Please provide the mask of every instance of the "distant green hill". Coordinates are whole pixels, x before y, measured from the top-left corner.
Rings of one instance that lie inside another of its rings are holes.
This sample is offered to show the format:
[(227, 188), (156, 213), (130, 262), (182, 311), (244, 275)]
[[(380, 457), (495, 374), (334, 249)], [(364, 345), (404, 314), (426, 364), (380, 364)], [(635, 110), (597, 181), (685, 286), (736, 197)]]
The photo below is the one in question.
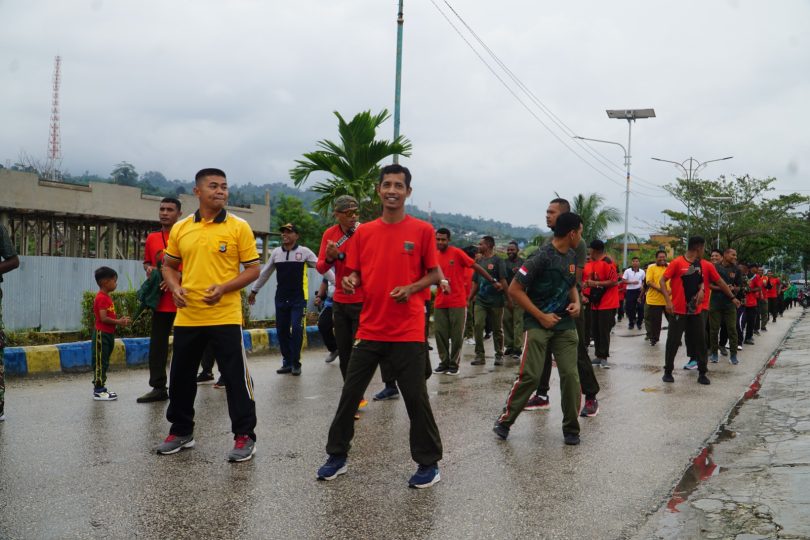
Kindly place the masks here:
[[(500, 245), (514, 239), (522, 245), (530, 243), (532, 239), (541, 234), (541, 230), (535, 227), (520, 227), (504, 222), (454, 213), (431, 212), (431, 214), (415, 206), (408, 205), (408, 213), (422, 219), (431, 221), (436, 228), (445, 227), (452, 231), (454, 244), (476, 243), (484, 235), (493, 235)], [(311, 210), (313, 202), (319, 195), (309, 190), (302, 190), (281, 182), (268, 183), (260, 185), (250, 182), (246, 184), (232, 185), (229, 189), (229, 204), (236, 206), (246, 206), (250, 204), (264, 204), (266, 190), (271, 194), (271, 208), (276, 208), (282, 196), (294, 197), (300, 199), (307, 210)], [(136, 185), (146, 194), (161, 196), (175, 196), (179, 194), (191, 193), (194, 186), (194, 182), (176, 179), (170, 180), (158, 171), (147, 171), (139, 176)], [(79, 175), (64, 174), (63, 182), (86, 185), (90, 182), (112, 182), (112, 178), (86, 173)]]

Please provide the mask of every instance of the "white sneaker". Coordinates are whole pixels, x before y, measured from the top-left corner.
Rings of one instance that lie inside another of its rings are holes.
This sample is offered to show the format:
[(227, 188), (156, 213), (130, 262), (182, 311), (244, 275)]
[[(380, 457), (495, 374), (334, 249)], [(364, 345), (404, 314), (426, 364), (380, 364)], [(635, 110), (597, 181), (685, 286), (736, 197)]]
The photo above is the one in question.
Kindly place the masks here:
[(469, 338), (465, 340), (465, 344), (470, 345), (475, 345), (475, 341), (474, 338)]
[(4, 413), (0, 413), (0, 422), (6, 421), (5, 420), (6, 418)]
[(97, 401), (112, 401), (117, 400), (118, 397), (116, 393), (108, 390), (105, 388), (101, 388), (96, 391), (94, 391), (93, 395), (93, 399)]

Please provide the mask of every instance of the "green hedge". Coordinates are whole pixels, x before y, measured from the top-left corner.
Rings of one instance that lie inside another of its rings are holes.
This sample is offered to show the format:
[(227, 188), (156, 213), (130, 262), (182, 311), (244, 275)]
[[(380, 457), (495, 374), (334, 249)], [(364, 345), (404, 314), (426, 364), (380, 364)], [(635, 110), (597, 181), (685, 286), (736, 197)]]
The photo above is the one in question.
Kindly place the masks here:
[[(133, 319), (138, 312), (139, 302), (136, 296), (136, 290), (129, 290), (120, 292), (116, 291), (111, 294), (117, 317), (129, 316)], [(116, 331), (116, 337), (149, 337), (151, 330), (151, 310), (147, 308), (134, 324), (126, 326), (117, 326)], [(89, 339), (91, 331), (94, 326), (93, 304), (97, 291), (84, 291), (82, 299), (82, 330), (81, 334), (83, 339)], [(250, 318), (246, 292), (242, 289), (241, 294), (243, 320), (245, 327), (250, 327)]]

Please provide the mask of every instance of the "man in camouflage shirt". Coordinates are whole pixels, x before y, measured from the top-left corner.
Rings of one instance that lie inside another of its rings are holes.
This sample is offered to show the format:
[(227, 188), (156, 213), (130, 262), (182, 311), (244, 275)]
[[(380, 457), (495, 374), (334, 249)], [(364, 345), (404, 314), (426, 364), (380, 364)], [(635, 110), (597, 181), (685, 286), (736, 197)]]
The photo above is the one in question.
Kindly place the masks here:
[(524, 325), (526, 333), (525, 348), (519, 369), (519, 374), (509, 393), (503, 412), (498, 418), (493, 429), (498, 437), (505, 440), (512, 425), (524, 407), (538, 383), (548, 348), (553, 354), (557, 363), (560, 380), (564, 443), (570, 445), (580, 444), (578, 416), (580, 397), (580, 383), (577, 368), (577, 352), (578, 338), (575, 321), (580, 309), (580, 300), (576, 285), (576, 258), (575, 249), (581, 240), (582, 220), (578, 215), (569, 212), (560, 215), (557, 219), (552, 242), (541, 247), (519, 270), (509, 288), (509, 294), (513, 301), (525, 310)]
[[(521, 308), (515, 304), (507, 297), (504, 311), (503, 324), (505, 346), (504, 355), (511, 355), (515, 358), (519, 358), (522, 351), (523, 341), (523, 312)], [(515, 274), (524, 263), (524, 259), (518, 256), (519, 247), (516, 241), (510, 241), (507, 247), (507, 257), (504, 262), (506, 269), (506, 279), (508, 285), (511, 282)]]

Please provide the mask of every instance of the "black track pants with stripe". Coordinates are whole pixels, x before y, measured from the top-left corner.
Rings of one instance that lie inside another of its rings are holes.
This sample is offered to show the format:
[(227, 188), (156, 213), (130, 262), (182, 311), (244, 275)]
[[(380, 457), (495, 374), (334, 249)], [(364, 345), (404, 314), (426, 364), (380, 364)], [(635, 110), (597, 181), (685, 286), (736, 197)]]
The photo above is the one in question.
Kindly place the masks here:
[(171, 424), (170, 433), (179, 436), (192, 435), (194, 427), (194, 405), (197, 389), (196, 379), (204, 349), (210, 342), (221, 375), (226, 385), (228, 409), (234, 434), (247, 434), (255, 441), (256, 418), (253, 382), (249, 373), (241, 326), (237, 325), (220, 325), (195, 327), (175, 326), (172, 362), (170, 372), (169, 390), (170, 400), (167, 412), (167, 418)]

